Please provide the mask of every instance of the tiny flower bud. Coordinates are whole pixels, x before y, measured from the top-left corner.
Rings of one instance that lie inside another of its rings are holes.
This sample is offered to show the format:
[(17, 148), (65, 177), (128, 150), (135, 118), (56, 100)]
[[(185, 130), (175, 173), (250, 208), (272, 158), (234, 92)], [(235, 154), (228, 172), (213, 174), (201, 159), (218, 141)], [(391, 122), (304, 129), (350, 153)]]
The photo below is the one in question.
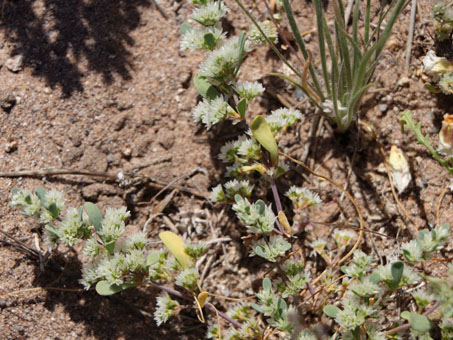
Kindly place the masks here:
[(442, 122), (442, 126), (441, 130), (439, 134), (439, 152), (449, 157), (453, 157), (453, 115), (451, 114), (446, 114), (445, 116), (444, 114), (444, 119)]
[(398, 191), (398, 193), (402, 193), (407, 187), (411, 180), (411, 175), (408, 163), (404, 155), (402, 150), (397, 147), (393, 145), (391, 148), (390, 155), (388, 161), (391, 171), (392, 179), (395, 186)]

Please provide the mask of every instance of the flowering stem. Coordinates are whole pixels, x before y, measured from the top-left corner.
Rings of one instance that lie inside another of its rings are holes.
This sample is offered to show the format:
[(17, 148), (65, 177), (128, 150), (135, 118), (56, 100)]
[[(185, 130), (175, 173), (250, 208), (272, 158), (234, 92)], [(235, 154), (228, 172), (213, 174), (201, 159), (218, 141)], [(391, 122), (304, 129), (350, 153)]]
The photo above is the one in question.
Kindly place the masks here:
[[(160, 285), (151, 280), (149, 281), (151, 285), (168, 293), (175, 296), (188, 301), (193, 301), (193, 297), (187, 296), (176, 290), (165, 286), (164, 285)], [(218, 315), (230, 323), (237, 328), (241, 328), (242, 326), (239, 322), (233, 319), (227, 315), (217, 310), (212, 306), (206, 303), (205, 307), (211, 311), (215, 313), (218, 313)]]
[[(279, 196), (278, 190), (276, 186), (275, 181), (272, 175), (270, 176), (269, 177), (270, 181), (273, 195), (274, 199), (277, 209), (278, 212), (282, 211), (282, 205)], [(276, 222), (281, 233), (284, 233), (285, 231), (283, 227), (277, 219)]]

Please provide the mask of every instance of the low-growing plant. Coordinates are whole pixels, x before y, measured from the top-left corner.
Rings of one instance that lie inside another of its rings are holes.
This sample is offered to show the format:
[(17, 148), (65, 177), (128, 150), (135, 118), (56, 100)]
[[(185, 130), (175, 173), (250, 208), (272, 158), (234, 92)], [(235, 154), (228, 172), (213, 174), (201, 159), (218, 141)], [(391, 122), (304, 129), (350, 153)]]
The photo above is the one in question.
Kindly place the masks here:
[(337, 0), (330, 2), (334, 9), (334, 18), (332, 28), (328, 23), (322, 0), (313, 0), (316, 17), (319, 59), (321, 67), (318, 71), (314, 66), (314, 57), (305, 43), (293, 13), (292, 5), (289, 0), (282, 0), (282, 9), (286, 15), (297, 45), (302, 53), (305, 63), (302, 71), (298, 70), (277, 50), (271, 38), (267, 38), (268, 34), (246, 9), (240, 0), (235, 0), (248, 16), (283, 62), (287, 64), (299, 79), (291, 78), (283, 74), (270, 73), (287, 80), (299, 87), (317, 108), (343, 132), (356, 120), (362, 97), (368, 89), (374, 85), (371, 80), (386, 42), (390, 36), (394, 24), (407, 2), (406, 0), (393, 0), (387, 8), (382, 3), (378, 13), (373, 19), (371, 1), (355, 1), (352, 13), (352, 31), (346, 21), (343, 1)]
[(434, 30), (436, 35), (436, 39), (441, 42), (451, 38), (451, 35), (453, 31), (453, 7), (452, 9), (453, 2), (449, 1), (441, 0), (437, 0), (433, 6), (432, 10), (432, 14), (434, 21)]

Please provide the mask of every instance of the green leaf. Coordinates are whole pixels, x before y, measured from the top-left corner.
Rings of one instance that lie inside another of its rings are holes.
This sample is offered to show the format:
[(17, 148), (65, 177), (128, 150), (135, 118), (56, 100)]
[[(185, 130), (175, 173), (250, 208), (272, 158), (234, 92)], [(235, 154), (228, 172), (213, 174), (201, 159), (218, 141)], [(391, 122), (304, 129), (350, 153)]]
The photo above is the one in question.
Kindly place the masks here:
[(272, 132), (271, 129), (263, 116), (259, 115), (252, 121), (250, 126), (252, 133), (253, 137), (270, 153), (272, 165), (275, 166), (278, 164), (278, 156), (279, 154), (278, 147)]
[(269, 278), (264, 278), (262, 282), (263, 289), (266, 290), (271, 290), (272, 288), (272, 284)]
[(419, 332), (424, 333), (428, 332), (431, 328), (432, 326), (431, 322), (426, 316), (411, 312), (405, 311), (401, 313), (401, 317), (409, 322), (410, 325), (413, 330)]
[(26, 200), (24, 201), (28, 204), (31, 204), (32, 202), (31, 196), (29, 195), (27, 195), (24, 200)]
[(94, 226), (97, 233), (101, 232), (102, 226), (102, 214), (98, 207), (94, 204), (90, 202), (86, 202), (84, 205), (85, 210), (88, 215), (91, 222)]
[(11, 191), (12, 196), (13, 195), (15, 195), (21, 190), (17, 188), (13, 188)]
[(46, 203), (46, 190), (42, 187), (40, 186), (35, 188), (35, 193), (39, 198), (41, 202), (41, 203), (44, 207)]
[(210, 50), (214, 49), (216, 45), (216, 43), (214, 35), (211, 33), (209, 32), (205, 34), (204, 37), (203, 37), (206, 44)]
[(264, 313), (264, 310), (257, 304), (253, 303), (251, 306), (251, 307), (260, 313)]
[(188, 23), (184, 23), (179, 27), (180, 31), (183, 35), (192, 30), (194, 28)]
[(150, 252), (152, 253), (149, 253), (146, 259), (146, 264), (147, 266), (151, 266), (158, 263), (160, 259), (160, 254), (155, 252)]
[(244, 118), (246, 113), (247, 103), (246, 99), (244, 98), (240, 100), (237, 105), (237, 110), (241, 117)]
[(398, 287), (402, 277), (404, 269), (404, 265), (401, 261), (397, 261), (397, 262), (392, 263), (391, 268), (391, 272), (393, 280), (391, 284), (391, 289), (394, 290)]
[(131, 283), (127, 283), (119, 285), (111, 284), (107, 281), (105, 280), (101, 280), (103, 281), (99, 281), (96, 285), (96, 290), (99, 295), (105, 296), (112, 295), (134, 286), (135, 285)]
[(234, 197), (234, 199), (236, 203), (240, 203), (243, 199), (242, 196), (238, 195), (240, 194), (235, 194)]
[(192, 258), (185, 252), (185, 248), (183, 239), (178, 235), (170, 231), (164, 231), (159, 234), (159, 237), (167, 248), (172, 254), (180, 265), (184, 268), (189, 268), (193, 263)]
[(259, 210), (258, 211), (260, 215), (263, 215), (265, 211), (265, 206), (266, 208), (265, 202), (261, 200), (257, 200), (255, 204), (257, 205)]
[(441, 93), (441, 90), (435, 86), (430, 83), (425, 83), (424, 85), (426, 89), (432, 93), (437, 94)]
[(376, 272), (373, 272), (369, 277), (369, 279), (372, 283), (377, 284), (379, 283), (381, 279), (380, 275)]
[(104, 245), (106, 249), (109, 253), (109, 254), (113, 254), (116, 242), (117, 241), (113, 241)]
[(199, 94), (203, 97), (209, 99), (214, 99), (220, 95), (213, 85), (209, 83), (209, 81), (205, 78), (197, 74), (194, 78), (194, 85)]
[(278, 317), (282, 317), (287, 309), (287, 305), (284, 299), (280, 298), (278, 300), (277, 306), (278, 310), (277, 315)]
[(241, 31), (239, 35), (238, 42), (239, 53), (238, 54), (238, 63), (234, 73), (236, 76), (239, 71), (242, 61), (244, 53), (246, 38), (246, 36), (244, 31)]
[(332, 318), (335, 318), (337, 314), (340, 310), (339, 308), (333, 305), (326, 305), (323, 309), (324, 314)]
[(50, 213), (53, 218), (56, 218), (58, 216), (59, 212), (59, 211), (55, 202), (52, 202), (47, 209)]

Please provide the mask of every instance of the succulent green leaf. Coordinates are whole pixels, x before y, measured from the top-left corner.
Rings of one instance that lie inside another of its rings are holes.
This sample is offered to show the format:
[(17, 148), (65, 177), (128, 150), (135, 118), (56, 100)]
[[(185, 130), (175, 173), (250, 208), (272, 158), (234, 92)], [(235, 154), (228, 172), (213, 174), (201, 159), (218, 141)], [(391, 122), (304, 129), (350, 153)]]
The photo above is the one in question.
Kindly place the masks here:
[(270, 153), (272, 165), (275, 166), (278, 164), (278, 153), (279, 155), (278, 147), (273, 134), (270, 127), (263, 116), (259, 115), (252, 121), (250, 126), (252, 133), (253, 137)]
[(112, 295), (134, 286), (134, 284), (128, 283), (119, 285), (111, 284), (107, 281), (105, 280), (101, 280), (103, 281), (99, 281), (96, 285), (96, 290), (99, 295), (105, 296)]
[(115, 247), (116, 241), (113, 241), (104, 245), (106, 250), (110, 253), (108, 254), (112, 254), (114, 253), (114, 249)]
[(203, 38), (204, 38), (204, 40), (209, 49), (211, 50), (215, 48), (216, 44), (215, 38), (213, 34), (209, 32), (210, 33), (206, 33)]
[(46, 190), (42, 187), (40, 186), (35, 188), (35, 193), (39, 198), (41, 202), (41, 203), (44, 207), (46, 203)]
[(390, 288), (393, 290), (397, 288), (398, 288), (400, 282), (403, 275), (404, 268), (404, 264), (400, 261), (398, 261), (391, 264), (391, 272), (393, 280)]
[(202, 77), (197, 74), (194, 79), (194, 85), (199, 94), (203, 97), (209, 99), (214, 99), (220, 95), (218, 91), (215, 88), (206, 78)]
[(159, 262), (160, 258), (160, 254), (155, 252), (150, 252), (152, 253), (149, 253), (146, 259), (146, 264), (147, 266), (151, 266)]
[(58, 216), (59, 212), (59, 211), (55, 202), (52, 202), (47, 208), (47, 209), (50, 213), (53, 218), (56, 218)]
[(251, 307), (260, 313), (264, 313), (264, 310), (257, 304), (253, 303), (251, 306)]
[(380, 275), (376, 272), (373, 272), (369, 277), (369, 279), (372, 283), (377, 284), (379, 283), (381, 279)]
[(94, 225), (96, 232), (100, 232), (102, 228), (102, 214), (98, 207), (94, 204), (90, 202), (86, 202), (84, 205), (85, 210), (92, 224)]
[(272, 284), (269, 278), (264, 278), (262, 282), (263, 289), (266, 290), (271, 290), (272, 288)]
[(255, 201), (257, 202), (255, 203), (259, 210), (257, 211), (261, 214), (259, 215), (263, 215), (265, 211), (266, 206), (264, 201), (260, 200), (257, 200), (259, 201)]
[(240, 100), (237, 105), (237, 110), (241, 117), (244, 118), (245, 118), (246, 110), (247, 106), (247, 102), (245, 98), (244, 98)]
[(333, 305), (326, 305), (323, 309), (324, 314), (332, 318), (335, 318), (337, 314), (340, 310), (339, 308)]
[(431, 329), (432, 325), (431, 322), (426, 316), (411, 312), (405, 311), (401, 313), (401, 317), (409, 322), (410, 325), (412, 330), (423, 333), (427, 332)]
[(183, 35), (192, 30), (194, 28), (188, 23), (183, 23), (180, 27), (180, 31)]

